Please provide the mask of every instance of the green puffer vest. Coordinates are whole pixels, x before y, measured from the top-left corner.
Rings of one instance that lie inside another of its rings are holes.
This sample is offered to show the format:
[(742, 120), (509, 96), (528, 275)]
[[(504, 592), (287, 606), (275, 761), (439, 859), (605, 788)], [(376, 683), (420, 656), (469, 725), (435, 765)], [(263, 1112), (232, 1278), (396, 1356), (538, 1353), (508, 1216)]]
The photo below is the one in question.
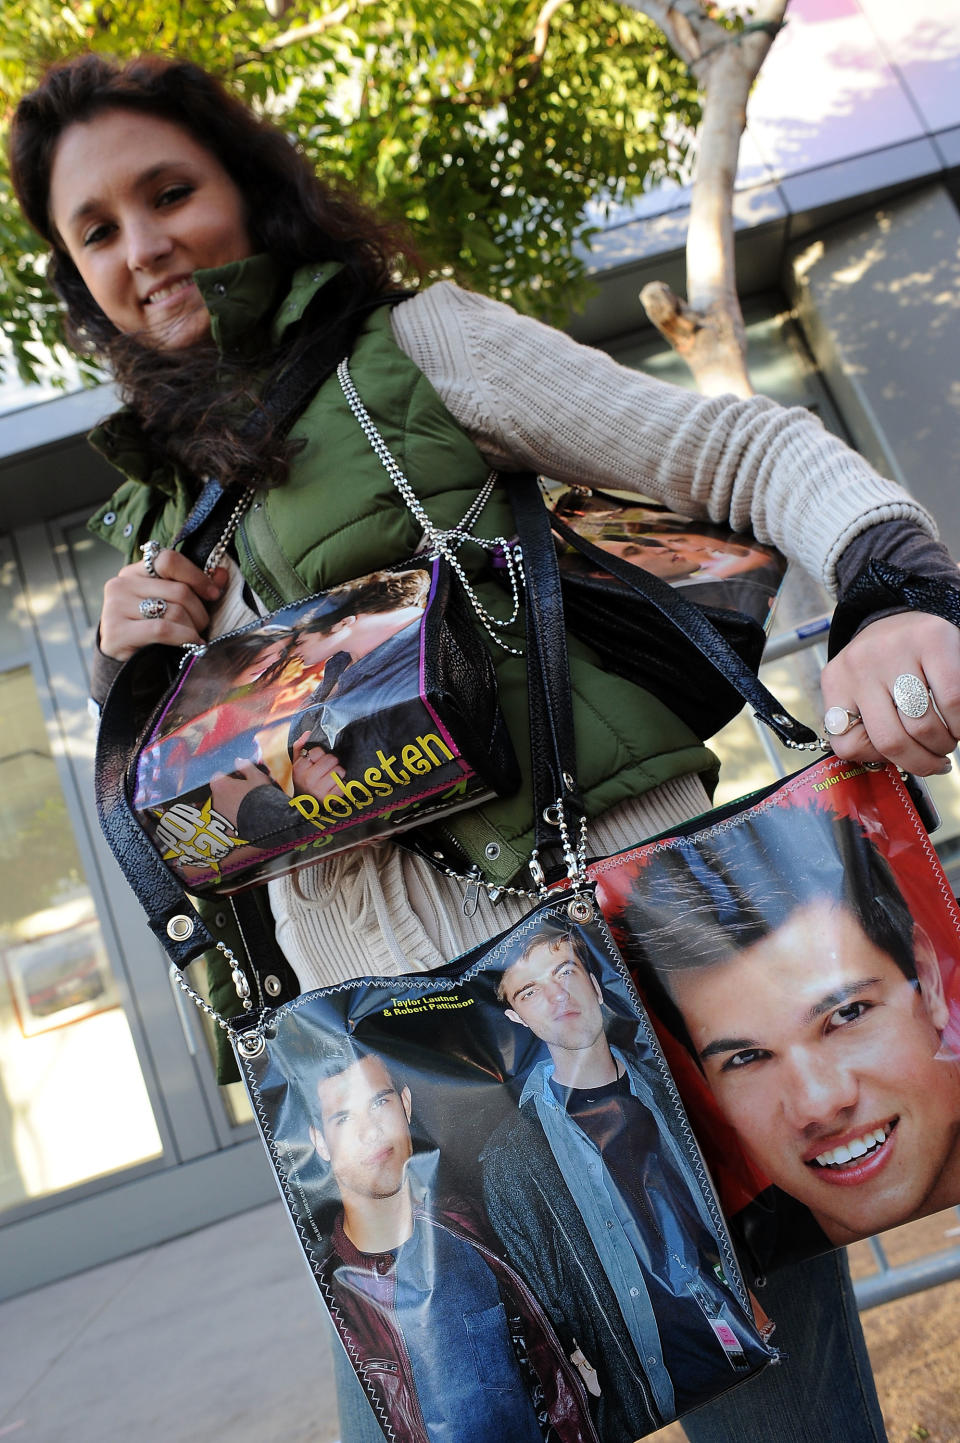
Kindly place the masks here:
[[(321, 387), (290, 435), (304, 441), (284, 486), (259, 493), (237, 531), (238, 562), (252, 590), (271, 608), (412, 556), (419, 539), (418, 528), (352, 415), (334, 376)], [(653, 696), (602, 670), (589, 648), (569, 637), (579, 778), (591, 816), (674, 777), (699, 772), (711, 788), (719, 765), (711, 752)], [(483, 459), (424, 377), (393, 339), (387, 307), (370, 316), (350, 358), (350, 373), (371, 416), (436, 526), (450, 528), (463, 516), (488, 472)], [(134, 417), (122, 410), (91, 435), (91, 441), (128, 479), (90, 520), (90, 530), (134, 560), (150, 536), (167, 545), (179, 533), (196, 495), (196, 486), (170, 463), (153, 464)], [(270, 340), (277, 342), (334, 272), (332, 265), (302, 268), (277, 308), (277, 277), (269, 257), (259, 256), (195, 276), (212, 317), (212, 337), (224, 349), (251, 350), (253, 336), (264, 337), (271, 314)], [(519, 794), (452, 817), (443, 827), (442, 841), (493, 883), (507, 882), (526, 864), (533, 844), (532, 796), (526, 787)], [(524, 661), (491, 644), (503, 710), (522, 767), (530, 753)], [(489, 570), (486, 553), (467, 544), (460, 557), (494, 616), (507, 616), (511, 601)], [(206, 955), (210, 1002), (226, 1017), (240, 1011), (229, 968), (217, 952)], [(242, 959), (246, 953), (231, 909), (220, 900), (198, 905), (210, 932)], [(495, 491), (475, 529), (485, 538), (514, 532), (508, 501)], [(217, 1031), (218, 1080), (226, 1083), (239, 1077), (229, 1044)], [(278, 964), (279, 1002), (298, 991), (292, 970)], [(513, 644), (522, 641), (522, 625), (511, 630)], [(251, 894), (266, 907), (264, 891)]]
[[(419, 529), (348, 407), (335, 376), (323, 384), (290, 435), (304, 442), (284, 486), (259, 493), (236, 533), (240, 567), (253, 590), (270, 609), (409, 557), (418, 545)], [(487, 474), (486, 464), (426, 379), (394, 341), (387, 306), (369, 317), (350, 357), (350, 372), (363, 402), (435, 525), (449, 529), (463, 516)], [(717, 766), (714, 756), (663, 704), (629, 682), (602, 671), (589, 647), (569, 638), (579, 778), (590, 816), (672, 778), (699, 771), (710, 784)], [(194, 496), (172, 467), (147, 474), (122, 412), (90, 439), (132, 477), (91, 520), (91, 529), (133, 558), (149, 535), (166, 544), (178, 533)], [(532, 799), (527, 788), (516, 795), (452, 817), (442, 829), (466, 864), (477, 865), (492, 883), (508, 882), (526, 864), (533, 842)], [(221, 345), (245, 333), (271, 301), (269, 260), (256, 257), (196, 277), (212, 313), (214, 335)], [(497, 672), (502, 707), (522, 766), (529, 753), (524, 660), (488, 643)], [(274, 340), (298, 318), (334, 269), (330, 265), (301, 269), (274, 319)], [(460, 553), (484, 603), (496, 617), (509, 614), (509, 598), (491, 574), (484, 551), (468, 544)], [(514, 531), (507, 496), (495, 491), (475, 527), (483, 537), (509, 536)], [(523, 636), (519, 627), (510, 634), (515, 645)]]

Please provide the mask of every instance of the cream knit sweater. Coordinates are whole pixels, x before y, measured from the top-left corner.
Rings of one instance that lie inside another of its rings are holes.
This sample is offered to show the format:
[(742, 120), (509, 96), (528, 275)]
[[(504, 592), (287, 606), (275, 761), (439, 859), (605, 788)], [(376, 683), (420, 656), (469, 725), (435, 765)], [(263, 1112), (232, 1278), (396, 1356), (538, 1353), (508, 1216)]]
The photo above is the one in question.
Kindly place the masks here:
[[(685, 514), (709, 517), (770, 542), (834, 590), (836, 560), (853, 536), (882, 521), (906, 519), (936, 535), (931, 517), (897, 486), (881, 477), (802, 408), (785, 409), (766, 399), (704, 398), (622, 367), (605, 355), (486, 298), (441, 282), (394, 308), (391, 321), (397, 342), (427, 376), (445, 404), (493, 468), (535, 470), (560, 481), (637, 490)], [(483, 896), (473, 918), (463, 916), (463, 888), (395, 847), (383, 844), (348, 852), (268, 885), (279, 941), (305, 990), (359, 975), (388, 975), (432, 969), (521, 917), (529, 904), (508, 897), (493, 908)], [(706, 809), (708, 799), (698, 779), (688, 776), (613, 809), (591, 827), (589, 852), (598, 855), (620, 849)], [(217, 635), (249, 619), (236, 569), (210, 631)]]

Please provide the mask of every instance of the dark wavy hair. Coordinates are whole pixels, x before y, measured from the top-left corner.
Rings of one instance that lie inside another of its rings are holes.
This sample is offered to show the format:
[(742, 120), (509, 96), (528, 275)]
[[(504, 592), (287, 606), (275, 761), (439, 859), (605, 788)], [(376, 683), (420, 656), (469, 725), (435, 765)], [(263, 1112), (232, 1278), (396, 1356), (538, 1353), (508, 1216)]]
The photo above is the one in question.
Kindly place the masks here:
[(420, 263), (403, 229), (380, 220), (343, 187), (317, 175), (303, 153), (282, 131), (254, 114), (211, 75), (190, 61), (147, 54), (121, 64), (97, 54), (85, 54), (51, 67), (35, 90), (19, 101), (10, 130), (9, 151), (13, 187), (27, 220), (52, 248), (47, 278), (66, 308), (66, 334), (73, 348), (103, 360), (117, 377), (124, 401), (134, 409), (159, 460), (173, 457), (196, 475), (213, 474), (225, 485), (262, 476), (275, 483), (285, 478), (291, 448), (265, 416), (259, 428), (242, 427), (260, 393), (309, 343), (316, 354), (318, 336), (293, 333), (279, 349), (264, 349), (255, 361), (221, 356), (209, 340), (171, 353), (149, 347), (137, 336), (121, 335), (92, 298), (51, 219), (49, 205), (51, 171), (58, 142), (66, 129), (112, 109), (124, 109), (176, 123), (216, 157), (243, 196), (254, 249), (270, 253), (285, 283), (302, 263), (340, 261), (341, 273), (324, 288), (324, 326), (319, 348), (331, 369), (347, 351), (372, 300), (394, 288), (399, 270), (415, 274)]
[(849, 911), (875, 948), (887, 955), (908, 980), (917, 982), (913, 917), (888, 860), (855, 819), (811, 807), (800, 811), (775, 805), (761, 811), (756, 821), (729, 828), (718, 826), (692, 844), (680, 840), (653, 851), (632, 884), (618, 927), (624, 957), (659, 1018), (696, 1054), (670, 985), (676, 974), (721, 966), (787, 924), (796, 910), (818, 902)]

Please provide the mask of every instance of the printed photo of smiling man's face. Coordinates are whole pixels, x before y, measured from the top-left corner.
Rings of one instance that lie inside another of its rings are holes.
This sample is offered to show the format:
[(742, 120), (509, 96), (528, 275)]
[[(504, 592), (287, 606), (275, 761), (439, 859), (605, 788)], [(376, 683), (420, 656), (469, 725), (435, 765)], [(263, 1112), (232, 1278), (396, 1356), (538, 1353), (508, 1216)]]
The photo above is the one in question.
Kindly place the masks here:
[(942, 1053), (940, 1036), (949, 1018), (936, 957), (922, 929), (915, 932), (916, 978), (908, 977), (894, 959), (869, 939), (852, 909), (824, 901), (802, 904), (776, 931), (712, 966), (671, 973), (669, 986), (716, 1099), (753, 1159), (775, 1185), (807, 1206), (832, 1243), (840, 1245), (954, 1203), (960, 1195), (960, 1061)]

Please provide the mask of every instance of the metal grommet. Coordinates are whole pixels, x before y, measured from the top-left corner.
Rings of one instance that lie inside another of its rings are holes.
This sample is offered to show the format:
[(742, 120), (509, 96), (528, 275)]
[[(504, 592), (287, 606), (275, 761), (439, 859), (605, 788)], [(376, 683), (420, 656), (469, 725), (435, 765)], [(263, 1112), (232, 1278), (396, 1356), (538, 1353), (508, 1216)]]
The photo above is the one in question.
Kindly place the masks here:
[(567, 914), (570, 920), (577, 923), (587, 923), (592, 921), (594, 917), (594, 908), (592, 903), (586, 898), (578, 896), (571, 899), (567, 906)]
[(542, 814), (545, 821), (550, 825), (556, 827), (560, 826), (561, 815), (559, 807), (555, 804), (551, 804), (544, 809)]
[(195, 929), (195, 921), (188, 916), (183, 914), (174, 915), (168, 922), (166, 929), (168, 936), (175, 941), (183, 941), (188, 939), (193, 933)]
[(221, 297), (227, 294), (227, 287), (223, 282), (218, 282), (213, 285), (212, 289), (214, 294)]
[(112, 526), (115, 522), (117, 518), (116, 513), (111, 511), (105, 513), (102, 519), (104, 525), (108, 526)]
[(779, 725), (786, 726), (791, 726), (792, 720), (789, 716), (781, 712), (775, 712), (771, 714), (771, 719)]
[(494, 861), (498, 859), (501, 853), (501, 848), (498, 843), (492, 842), (487, 844), (484, 850), (485, 857), (490, 861)]
[(237, 1046), (242, 1055), (247, 1058), (254, 1058), (260, 1055), (265, 1049), (265, 1040), (258, 1032), (253, 1034), (241, 1036), (238, 1040)]
[(279, 996), (282, 990), (282, 984), (279, 978), (275, 974), (270, 974), (264, 978), (264, 989), (270, 997), (275, 997)]
[(228, 917), (226, 913), (222, 911), (218, 911), (214, 917), (214, 923), (216, 927), (221, 928), (225, 927), (228, 922)]
[(567, 790), (573, 791), (575, 787), (575, 782), (573, 777), (567, 772), (563, 772), (562, 779)]
[(123, 535), (128, 538), (133, 532), (133, 524), (128, 522), (123, 528)]

